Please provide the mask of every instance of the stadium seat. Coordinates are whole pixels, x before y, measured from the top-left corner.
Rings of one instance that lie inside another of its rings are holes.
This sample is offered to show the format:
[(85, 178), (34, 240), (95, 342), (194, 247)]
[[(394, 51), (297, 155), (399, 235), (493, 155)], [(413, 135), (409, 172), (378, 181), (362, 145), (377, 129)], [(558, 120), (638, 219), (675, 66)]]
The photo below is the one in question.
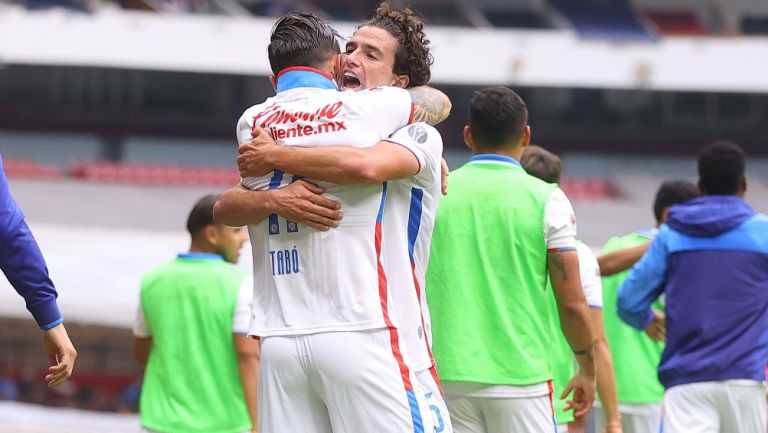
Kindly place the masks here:
[(72, 165), (69, 171), (73, 177), (88, 181), (129, 183), (159, 185), (171, 185), (192, 186), (196, 185), (215, 186), (229, 186), (235, 184), (240, 180), (239, 175), (235, 170), (217, 167), (200, 167), (169, 165), (145, 164), (123, 164), (96, 162), (77, 162)]
[(31, 160), (21, 159), (3, 159), (4, 169), (7, 176), (12, 177), (24, 177), (42, 179), (48, 179), (59, 178), (62, 174), (61, 170), (57, 166), (39, 163)]
[(560, 185), (570, 200), (581, 201), (604, 201), (619, 198), (618, 188), (608, 179), (582, 178), (577, 178), (573, 179), (565, 179)]
[(641, 24), (627, 0), (596, 1), (592, 0), (553, 0), (550, 4), (555, 8), (571, 23), (578, 34), (583, 37), (618, 39), (640, 41), (652, 41), (656, 38)]
[(656, 27), (658, 32), (665, 35), (686, 35), (695, 36), (707, 34), (707, 30), (693, 11), (652, 11), (646, 11), (646, 15), (649, 19)]

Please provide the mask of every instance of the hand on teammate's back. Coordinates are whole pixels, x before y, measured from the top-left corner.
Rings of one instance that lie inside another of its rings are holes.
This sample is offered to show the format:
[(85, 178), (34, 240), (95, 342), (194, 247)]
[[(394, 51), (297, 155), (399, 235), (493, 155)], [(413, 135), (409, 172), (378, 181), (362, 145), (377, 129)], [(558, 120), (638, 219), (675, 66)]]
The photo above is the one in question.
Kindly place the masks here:
[(450, 174), (450, 169), (444, 157), (441, 162), (441, 187), (443, 196), (448, 194), (448, 178)]
[(666, 342), (666, 318), (664, 313), (656, 310), (652, 310), (654, 317), (651, 323), (646, 327), (644, 331), (649, 337), (655, 341), (662, 342)]
[(53, 388), (65, 382), (72, 374), (77, 353), (69, 337), (63, 324), (60, 324), (44, 332), (43, 337), (43, 344), (45, 352), (48, 354), (50, 365), (48, 370), (49, 374), (44, 377), (49, 387)]
[(586, 415), (592, 407), (594, 401), (596, 385), (596, 380), (594, 370), (591, 375), (580, 369), (569, 382), (562, 394), (559, 397), (564, 400), (573, 391), (573, 399), (566, 402), (565, 410), (574, 409), (574, 417), (578, 418)]
[(338, 227), (339, 223), (343, 216), (340, 203), (322, 196), (324, 189), (303, 180), (299, 180), (272, 192), (275, 197), (275, 207), (279, 215), (287, 219), (324, 231)]
[(277, 144), (267, 132), (259, 127), (255, 127), (252, 132), (252, 141), (241, 143), (238, 150), (237, 162), (241, 177), (257, 177), (265, 175), (272, 171), (275, 168), (269, 164), (267, 160), (267, 155), (271, 150)]

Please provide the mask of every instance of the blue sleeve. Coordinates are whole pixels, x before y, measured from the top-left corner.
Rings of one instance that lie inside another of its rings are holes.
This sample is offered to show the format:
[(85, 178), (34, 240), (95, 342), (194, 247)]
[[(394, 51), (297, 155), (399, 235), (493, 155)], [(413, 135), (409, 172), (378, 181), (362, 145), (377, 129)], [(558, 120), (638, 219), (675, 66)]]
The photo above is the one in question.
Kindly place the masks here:
[(47, 330), (61, 323), (63, 319), (58, 308), (56, 301), (57, 294), (53, 284), (49, 277), (47, 267), (37, 244), (25, 221), (23, 214), (10, 193), (6, 176), (2, 167), (2, 158), (0, 158), (0, 268), (18, 293), (25, 299), (27, 308), (42, 329)]
[(663, 291), (668, 265), (668, 255), (667, 242), (669, 230), (666, 226), (662, 226), (661, 230), (652, 242), (648, 250), (638, 263), (634, 265), (626, 279), (619, 288), (617, 303), (617, 312), (620, 318), (629, 325), (639, 330), (645, 329), (651, 322), (654, 316), (650, 307)]

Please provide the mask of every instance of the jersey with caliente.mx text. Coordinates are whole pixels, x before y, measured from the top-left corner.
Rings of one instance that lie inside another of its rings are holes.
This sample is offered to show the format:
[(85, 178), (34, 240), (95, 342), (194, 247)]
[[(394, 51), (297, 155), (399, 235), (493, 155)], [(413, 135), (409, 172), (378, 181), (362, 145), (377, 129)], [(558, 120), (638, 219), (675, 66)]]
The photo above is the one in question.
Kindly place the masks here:
[[(263, 337), (281, 335), (302, 335), (320, 332), (361, 330), (397, 326), (397, 313), (393, 307), (384, 269), (382, 234), (383, 219), (388, 198), (388, 183), (373, 185), (338, 185), (311, 180), (326, 190), (325, 197), (340, 201), (344, 214), (338, 228), (323, 232), (272, 215), (261, 223), (248, 226), (253, 251), (254, 269), (254, 290), (253, 311), (250, 334)], [(410, 92), (396, 88), (378, 88), (357, 92), (342, 92), (314, 87), (294, 87), (246, 110), (238, 123), (237, 132), (240, 142), (249, 141), (254, 124), (264, 128), (282, 145), (309, 147), (336, 145), (368, 148), (411, 122), (412, 106)], [(243, 186), (253, 190), (277, 189), (295, 181), (301, 177), (275, 170), (266, 176), (242, 179)]]

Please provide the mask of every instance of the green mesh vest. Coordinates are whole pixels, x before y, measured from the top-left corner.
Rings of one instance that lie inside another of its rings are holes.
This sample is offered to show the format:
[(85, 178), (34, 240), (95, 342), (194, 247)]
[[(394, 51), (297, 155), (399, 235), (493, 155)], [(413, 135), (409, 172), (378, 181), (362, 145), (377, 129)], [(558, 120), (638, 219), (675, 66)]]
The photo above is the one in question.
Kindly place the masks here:
[[(605, 332), (614, 364), (618, 401), (622, 404), (660, 404), (665, 390), (657, 378), (657, 369), (664, 347), (663, 343), (655, 342), (643, 332), (636, 330), (623, 322), (616, 314), (618, 290), (622, 283), (628, 276), (629, 271), (602, 278), (604, 307), (603, 314)], [(602, 249), (602, 254), (617, 250), (636, 246), (649, 241), (649, 236), (637, 233), (624, 236), (611, 238)], [(657, 301), (652, 307), (663, 312), (661, 303)]]
[(232, 330), (234, 313), (240, 284), (246, 274), (221, 259), (214, 259), (209, 255), (183, 255), (150, 271), (142, 278), (140, 302), (152, 337), (152, 347), (146, 368), (140, 400), (140, 419), (143, 427), (163, 433), (239, 433), (252, 429), (240, 382)]
[(551, 326), (548, 300), (544, 208), (555, 186), (528, 175), (513, 159), (495, 155), (476, 155), (471, 161), (451, 174), (450, 193), (441, 200), (435, 225), (427, 277), (427, 294), (433, 322), (433, 351), (442, 380), (521, 386), (537, 384), (552, 379), (551, 356)]

